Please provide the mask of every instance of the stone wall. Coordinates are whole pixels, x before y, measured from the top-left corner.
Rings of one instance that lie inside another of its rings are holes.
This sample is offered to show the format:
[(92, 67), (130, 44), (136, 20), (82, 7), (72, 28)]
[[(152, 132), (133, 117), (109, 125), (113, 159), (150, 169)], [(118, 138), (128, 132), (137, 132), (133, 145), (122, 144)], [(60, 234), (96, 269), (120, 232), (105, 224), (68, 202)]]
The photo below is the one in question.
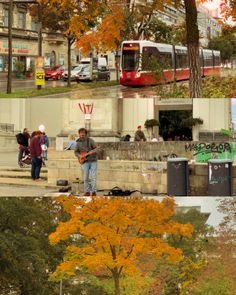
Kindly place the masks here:
[[(198, 163), (194, 161), (194, 155), (196, 149), (188, 148), (186, 152), (186, 144), (194, 145), (196, 143), (202, 145), (198, 142), (187, 142), (179, 141), (173, 142), (169, 142), (159, 142), (155, 143), (147, 142), (129, 142), (101, 143), (101, 152), (99, 153), (98, 172), (98, 189), (110, 189), (115, 186), (119, 186), (123, 189), (135, 190), (139, 190), (143, 193), (161, 194), (167, 192), (167, 163), (166, 161), (169, 156), (186, 157), (189, 161), (189, 195), (196, 196), (208, 195), (208, 163)], [(75, 157), (73, 151), (64, 151), (58, 152), (51, 150), (49, 151), (48, 176), (49, 182), (55, 184), (57, 179), (67, 179), (71, 182), (75, 181), (77, 177), (82, 181), (82, 170)], [(233, 166), (233, 194), (236, 194), (236, 166)]]
[[(166, 162), (141, 161), (117, 160), (98, 160), (97, 189), (102, 190), (111, 189), (117, 185), (123, 189), (136, 190), (142, 191), (144, 193), (166, 193), (167, 182), (166, 177)], [(56, 184), (57, 179), (66, 179), (73, 183), (77, 178), (82, 181), (82, 169), (78, 161), (74, 156), (73, 151), (64, 151), (60, 152), (50, 152), (47, 166), (48, 168), (48, 182), (51, 184)]]
[[(2, 152), (6, 151), (7, 152), (15, 151), (18, 150), (18, 145), (17, 143), (15, 134), (12, 134), (0, 133), (0, 151)], [(55, 138), (49, 137), (50, 148), (51, 146), (54, 150), (56, 144), (55, 142)]]
[[(116, 160), (98, 160), (97, 190), (109, 190), (118, 185), (121, 189), (138, 190), (146, 194), (163, 194), (167, 193), (167, 162), (161, 161), (121, 160), (114, 159)], [(48, 169), (48, 182), (51, 184), (56, 184), (57, 179), (66, 179), (71, 183), (78, 179), (82, 181), (83, 180), (81, 167), (74, 155), (73, 151), (64, 151), (58, 152), (50, 150), (49, 152)], [(193, 196), (204, 196), (208, 195), (208, 164), (204, 163), (194, 163), (192, 160), (189, 164), (189, 191), (188, 195)], [(232, 181), (233, 185), (233, 195), (236, 195), (236, 166), (233, 166), (233, 177)], [(81, 185), (81, 191), (84, 189)]]
[[(99, 144), (102, 150), (102, 159), (119, 160), (132, 160), (155, 161), (166, 161), (167, 158), (172, 156), (177, 157), (185, 157), (189, 159), (193, 159), (193, 153), (189, 151), (187, 153), (185, 150), (185, 146), (187, 142), (181, 141), (164, 141), (162, 142), (125, 142), (103, 143)], [(192, 141), (188, 143), (193, 143)]]

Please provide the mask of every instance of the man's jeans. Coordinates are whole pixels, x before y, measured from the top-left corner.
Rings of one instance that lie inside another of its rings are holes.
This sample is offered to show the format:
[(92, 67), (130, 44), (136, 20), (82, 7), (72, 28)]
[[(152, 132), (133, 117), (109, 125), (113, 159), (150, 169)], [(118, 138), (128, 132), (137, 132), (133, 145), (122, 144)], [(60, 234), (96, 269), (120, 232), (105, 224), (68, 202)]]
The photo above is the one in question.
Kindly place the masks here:
[(32, 157), (32, 163), (31, 172), (31, 176), (33, 180), (38, 179), (39, 179), (40, 175), (40, 171), (42, 166), (42, 159), (41, 159), (37, 157)]
[(90, 191), (89, 188), (89, 173), (90, 171), (91, 178), (91, 182), (92, 188), (91, 186), (92, 192), (96, 192), (96, 182), (97, 166), (97, 162), (95, 161), (91, 161), (93, 162), (85, 162), (82, 166), (84, 181), (84, 191), (85, 193)]

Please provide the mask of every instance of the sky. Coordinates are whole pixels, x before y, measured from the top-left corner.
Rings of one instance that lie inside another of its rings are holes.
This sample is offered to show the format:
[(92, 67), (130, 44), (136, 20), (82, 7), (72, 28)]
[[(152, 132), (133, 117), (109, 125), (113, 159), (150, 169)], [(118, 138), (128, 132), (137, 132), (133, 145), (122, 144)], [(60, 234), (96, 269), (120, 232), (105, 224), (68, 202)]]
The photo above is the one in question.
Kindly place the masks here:
[(219, 0), (212, 0), (214, 1), (209, 1), (203, 4), (205, 6), (210, 10), (212, 10), (216, 9), (220, 7), (220, 3), (223, 1)]

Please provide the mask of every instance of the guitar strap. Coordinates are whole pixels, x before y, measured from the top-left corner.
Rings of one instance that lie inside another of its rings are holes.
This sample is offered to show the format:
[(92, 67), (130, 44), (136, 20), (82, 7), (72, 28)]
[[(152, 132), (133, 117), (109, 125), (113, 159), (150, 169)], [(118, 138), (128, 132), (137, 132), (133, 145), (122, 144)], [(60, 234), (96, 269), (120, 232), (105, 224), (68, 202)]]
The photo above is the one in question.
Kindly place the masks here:
[(87, 142), (88, 152), (91, 150), (90, 141), (88, 136), (87, 138)]

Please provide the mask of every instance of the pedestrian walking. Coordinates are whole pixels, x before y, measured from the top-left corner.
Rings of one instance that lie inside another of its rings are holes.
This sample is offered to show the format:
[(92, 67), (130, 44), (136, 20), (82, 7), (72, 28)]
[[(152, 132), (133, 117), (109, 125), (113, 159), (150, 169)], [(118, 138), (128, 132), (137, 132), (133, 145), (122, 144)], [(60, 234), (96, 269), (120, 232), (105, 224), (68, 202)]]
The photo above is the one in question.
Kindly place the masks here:
[(142, 127), (143, 126), (139, 125), (138, 124), (137, 129), (135, 133), (134, 141), (147, 141), (146, 137), (145, 136), (143, 130), (142, 132)]
[(29, 128), (24, 128), (22, 133), (18, 133), (16, 136), (17, 142), (19, 145), (18, 159), (18, 163), (20, 167), (24, 167), (23, 163), (22, 162), (23, 157), (24, 157), (29, 154), (29, 143), (30, 135), (28, 129)]
[(41, 153), (42, 155), (42, 150), (40, 142), (41, 131), (34, 131), (31, 136), (30, 143), (30, 153), (32, 161), (31, 171), (31, 175), (32, 179), (36, 181), (40, 179), (40, 173), (42, 165), (42, 158)]
[(78, 131), (79, 137), (76, 141), (76, 145), (75, 150), (74, 152), (79, 161), (82, 166), (83, 175), (84, 181), (84, 196), (90, 196), (89, 177), (89, 173), (91, 176), (91, 194), (92, 196), (96, 196), (96, 188), (97, 166), (97, 150), (95, 141), (91, 138), (87, 136), (87, 130), (84, 128), (80, 128)]

